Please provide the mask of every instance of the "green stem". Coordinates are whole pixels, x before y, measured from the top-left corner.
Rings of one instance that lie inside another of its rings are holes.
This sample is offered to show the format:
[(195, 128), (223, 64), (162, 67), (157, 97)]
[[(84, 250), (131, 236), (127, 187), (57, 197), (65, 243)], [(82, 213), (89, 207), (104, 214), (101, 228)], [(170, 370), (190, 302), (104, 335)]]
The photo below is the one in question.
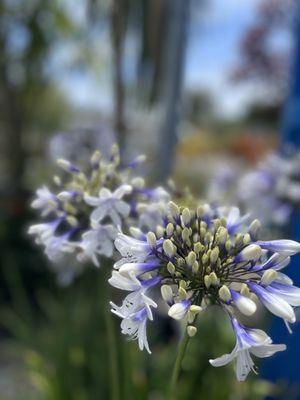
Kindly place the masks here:
[[(111, 311), (107, 307), (109, 299), (109, 294), (107, 278), (107, 274), (100, 276), (100, 279), (104, 280), (104, 297), (103, 301), (105, 306), (103, 310), (104, 312), (104, 318), (107, 338), (108, 354), (109, 360), (110, 378), (111, 400), (120, 400), (120, 385), (118, 365), (117, 342), (115, 331), (114, 323)], [(104, 269), (106, 267), (107, 270), (109, 270), (107, 265), (104, 265)]]
[(187, 346), (189, 342), (190, 337), (188, 335), (186, 330), (185, 329), (185, 334), (179, 345), (176, 360), (173, 368), (171, 380), (170, 384), (169, 395), (168, 399), (171, 400), (175, 400), (176, 398), (176, 391), (178, 378), (180, 373), (181, 369), (182, 362), (186, 352)]
[(111, 313), (109, 310), (106, 310), (105, 315), (105, 321), (107, 337), (108, 350), (109, 354), (110, 377), (111, 381), (111, 400), (120, 400), (119, 379), (118, 366), (117, 355), (116, 342), (115, 331)]

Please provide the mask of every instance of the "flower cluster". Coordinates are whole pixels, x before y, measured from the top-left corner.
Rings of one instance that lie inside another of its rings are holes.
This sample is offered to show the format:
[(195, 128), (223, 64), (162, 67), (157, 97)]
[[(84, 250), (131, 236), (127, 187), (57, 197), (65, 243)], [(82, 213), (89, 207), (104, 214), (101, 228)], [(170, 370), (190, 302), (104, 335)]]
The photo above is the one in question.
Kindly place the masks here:
[(274, 225), (281, 225), (286, 223), (294, 208), (299, 205), (300, 199), (300, 154), (294, 154), (296, 155), (282, 156), (278, 154), (270, 154), (264, 161), (260, 163), (256, 169), (247, 173), (240, 178), (237, 187), (237, 197), (244, 208), (263, 221), (267, 221)]
[(120, 306), (111, 303), (113, 313), (122, 318), (121, 327), (122, 333), (138, 340), (140, 349), (144, 348), (150, 352), (147, 338), (146, 327), (148, 320), (154, 320), (153, 310), (158, 307), (158, 302), (154, 300), (155, 288), (160, 288), (161, 296), (168, 307), (168, 316), (176, 320), (185, 320), (187, 325), (187, 335), (194, 336), (198, 330), (195, 325), (196, 317), (211, 305), (218, 305), (229, 315), (236, 338), (236, 345), (232, 353), (210, 361), (213, 366), (222, 366), (237, 357), (236, 373), (238, 380), (244, 380), (254, 365), (250, 353), (258, 357), (266, 357), (285, 349), (285, 345), (275, 345), (264, 331), (243, 326), (238, 320), (240, 315), (250, 316), (255, 313), (258, 301), (262, 303), (270, 312), (282, 318), (287, 325), (295, 322), (294, 306), (300, 305), (300, 289), (294, 286), (290, 278), (280, 271), (290, 262), (290, 257), (300, 251), (300, 243), (289, 240), (260, 241), (258, 237), (260, 224), (258, 220), (248, 221), (248, 217), (241, 217), (238, 209), (213, 208), (207, 204), (198, 206), (195, 210), (180, 207), (171, 201), (163, 224), (156, 232), (150, 231), (146, 235), (137, 229), (133, 230), (134, 237), (119, 233), (115, 245), (122, 257), (115, 265), (109, 281), (111, 285), (128, 293)]
[[(45, 186), (37, 190), (37, 196), (32, 203), (32, 207), (41, 211), (44, 222), (29, 227), (29, 234), (34, 235), (37, 243), (44, 246), (45, 252), (50, 260), (58, 262), (71, 254), (76, 254), (77, 261), (82, 262), (90, 260), (99, 267), (99, 256), (112, 257), (114, 250), (113, 241), (117, 235), (118, 229), (128, 230), (130, 224), (135, 223), (146, 229), (151, 229), (151, 225), (156, 225), (161, 222), (158, 216), (169, 199), (169, 194), (162, 188), (146, 189), (144, 179), (133, 175), (133, 171), (143, 161), (144, 157), (140, 156), (128, 165), (123, 165), (120, 158), (118, 146), (112, 145), (110, 157), (107, 161), (97, 150), (91, 157), (89, 166), (84, 170), (68, 161), (63, 159), (58, 160), (58, 165), (64, 170), (64, 179), (55, 175), (54, 180), (56, 187), (56, 192), (50, 190)], [(151, 219), (155, 210), (155, 220)]]
[(228, 204), (236, 204), (245, 212), (250, 212), (253, 217), (258, 218), (267, 226), (275, 226), (280, 227), (286, 223), (294, 209), (300, 205), (300, 154), (296, 153), (281, 155), (274, 153), (269, 155), (256, 167), (252, 170), (241, 173), (237, 167), (225, 167), (216, 172), (208, 187), (207, 195), (210, 200)]

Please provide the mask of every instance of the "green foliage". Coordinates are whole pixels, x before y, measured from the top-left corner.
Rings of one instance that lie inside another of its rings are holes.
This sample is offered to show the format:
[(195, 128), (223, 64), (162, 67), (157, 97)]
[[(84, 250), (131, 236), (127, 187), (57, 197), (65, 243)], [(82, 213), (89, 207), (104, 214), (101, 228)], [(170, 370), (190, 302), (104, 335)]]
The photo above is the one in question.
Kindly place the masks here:
[[(120, 321), (109, 313), (107, 300), (112, 294), (108, 292), (104, 268), (109, 271), (108, 265), (101, 269), (88, 269), (72, 286), (65, 288), (57, 288), (51, 292), (42, 290), (36, 294), (37, 309), (27, 304), (26, 298), (22, 298), (23, 289), (20, 280), (14, 284), (20, 297), (11, 305), (2, 310), (1, 321), (12, 334), (11, 344), (22, 356), (32, 384), (36, 390), (38, 400), (90, 400), (104, 398), (136, 400), (151, 399), (164, 400), (168, 390), (171, 373), (176, 354), (179, 333), (161, 317), (149, 325), (153, 355), (140, 352), (136, 342), (127, 341), (120, 333), (119, 326)], [(209, 366), (208, 359), (232, 350), (233, 340), (232, 332), (226, 317), (216, 309), (198, 319), (198, 334), (190, 341), (178, 387), (178, 400), (206, 398), (208, 400), (247, 399), (256, 400), (263, 399), (272, 387), (266, 382), (253, 378), (244, 383), (237, 383), (232, 366), (217, 369)], [(112, 355), (117, 363), (116, 377), (112, 376)], [(114, 397), (115, 386), (117, 384), (120, 397)], [(107, 316), (112, 319), (110, 329), (107, 322)]]

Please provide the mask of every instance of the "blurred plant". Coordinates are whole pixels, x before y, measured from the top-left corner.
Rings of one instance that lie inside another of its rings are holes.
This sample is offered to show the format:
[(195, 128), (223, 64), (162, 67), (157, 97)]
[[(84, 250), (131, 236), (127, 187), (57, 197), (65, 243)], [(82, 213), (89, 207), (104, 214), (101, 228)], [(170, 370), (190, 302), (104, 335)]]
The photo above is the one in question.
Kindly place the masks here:
[[(99, 255), (110, 259), (113, 255), (113, 240), (117, 234), (117, 230), (122, 228), (127, 232), (132, 221), (138, 220), (136, 224), (147, 229), (151, 229), (162, 221), (157, 217), (169, 198), (169, 194), (161, 187), (152, 189), (145, 187), (144, 178), (131, 176), (133, 171), (145, 158), (140, 156), (127, 165), (123, 164), (120, 158), (118, 147), (113, 144), (109, 160), (105, 160), (98, 150), (93, 154), (88, 168), (83, 169), (63, 159), (58, 160), (59, 165), (72, 179), (64, 181), (58, 176), (53, 177), (59, 193), (53, 193), (45, 186), (37, 190), (37, 198), (32, 202), (32, 207), (38, 209), (46, 222), (34, 225), (29, 228), (29, 234), (34, 235), (38, 244), (42, 244), (49, 259), (64, 265), (62, 272), (64, 279), (71, 279), (79, 270), (75, 268), (73, 253), (79, 262), (93, 261), (94, 265), (99, 266)], [(154, 212), (155, 219), (151, 219)], [(68, 272), (66, 277), (66, 267)]]
[(240, 47), (240, 56), (238, 62), (231, 75), (231, 82), (253, 89), (252, 91), (253, 99), (246, 112), (244, 120), (247, 125), (253, 125), (253, 127), (262, 126), (277, 130), (281, 120), (282, 108), (287, 93), (289, 81), (290, 62), (294, 44), (293, 30), (296, 13), (296, 0), (262, 0), (258, 3), (256, 15), (253, 22), (242, 36)]
[[(37, 315), (30, 306), (25, 314), (18, 304), (13, 304), (13, 308), (2, 310), (4, 325), (13, 335), (17, 348), (21, 351), (30, 374), (32, 383), (37, 389), (41, 399), (57, 400), (61, 399), (91, 399), (100, 397), (109, 398), (117, 398), (115, 390), (123, 397), (123, 390), (129, 390), (130, 382), (117, 381), (117, 385), (109, 379), (110, 374), (111, 350), (119, 353), (116, 371), (118, 375), (125, 366), (121, 363), (122, 348), (120, 342), (115, 343), (112, 336), (107, 333), (108, 326), (104, 322), (109, 314), (103, 293), (108, 289), (103, 275), (96, 270), (90, 269), (82, 277), (67, 288), (49, 291), (41, 290), (36, 296), (39, 311)], [(25, 304), (28, 299), (23, 298)], [(100, 292), (103, 296), (99, 297)]]
[(263, 222), (271, 226), (275, 225), (284, 227), (288, 222), (293, 211), (299, 205), (300, 197), (300, 155), (297, 153), (283, 155), (275, 154), (268, 155), (254, 170), (243, 175), (240, 179), (237, 186), (237, 197), (244, 210), (246, 210)]
[[(260, 93), (260, 101), (268, 105), (271, 99), (276, 105), (281, 104), (285, 93), (288, 81), (289, 57), (291, 46), (287, 45), (290, 34), (293, 26), (292, 21), (294, 17), (295, 4), (295, 0), (282, 1), (284, 0), (262, 0), (259, 5), (257, 14), (254, 23), (245, 34), (242, 40), (241, 47), (241, 57), (240, 64), (233, 73), (233, 81), (240, 82), (252, 81), (257, 87), (257, 92)], [(274, 38), (278, 39), (279, 45), (275, 47), (273, 43)], [(284, 46), (279, 47), (283, 42)]]
[(80, 166), (84, 166), (92, 153), (95, 149), (101, 148), (102, 155), (108, 159), (111, 147), (115, 141), (115, 136), (109, 127), (104, 123), (103, 123), (96, 127), (78, 129), (74, 129), (69, 131), (58, 132), (51, 137), (49, 141), (48, 151), (50, 159), (56, 163), (56, 160), (61, 158), (69, 160), (72, 163)]
[(290, 219), (293, 211), (299, 206), (300, 196), (300, 156), (297, 152), (285, 150), (284, 154), (273, 153), (269, 154), (252, 169), (242, 172), (228, 166), (221, 169), (215, 174), (208, 187), (207, 195), (210, 200), (219, 204), (236, 204), (242, 209), (244, 213), (249, 213), (254, 218), (258, 218), (262, 223), (264, 227), (281, 229), (285, 228)]
[(196, 210), (178, 207), (175, 203), (171, 202), (164, 219), (164, 225), (156, 229), (156, 234), (150, 231), (147, 235), (137, 230), (133, 231), (134, 237), (119, 233), (115, 245), (123, 258), (115, 264), (115, 268), (109, 281), (112, 286), (130, 292), (125, 298), (121, 306), (111, 303), (113, 313), (122, 318), (121, 329), (123, 333), (138, 341), (140, 350), (146, 349), (150, 353), (146, 330), (147, 322), (153, 320), (153, 311), (158, 305), (150, 295), (151, 290), (159, 286), (163, 299), (169, 307), (168, 316), (174, 319), (186, 321), (185, 335), (180, 346), (173, 371), (170, 390), (170, 399), (174, 399), (177, 381), (189, 338), (194, 336), (197, 331), (195, 324), (198, 314), (212, 304), (218, 305), (229, 315), (236, 338), (236, 346), (232, 352), (209, 362), (214, 366), (222, 366), (237, 358), (236, 375), (238, 380), (243, 381), (251, 370), (256, 370), (250, 354), (260, 357), (268, 357), (279, 351), (285, 350), (285, 345), (273, 345), (270, 337), (262, 330), (246, 327), (238, 322), (239, 313), (248, 316), (255, 314), (258, 299), (270, 312), (284, 319), (287, 326), (296, 320), (292, 306), (300, 305), (300, 289), (292, 285), (292, 280), (279, 271), (289, 264), (291, 256), (300, 251), (300, 243), (289, 240), (258, 241), (259, 220), (254, 220), (251, 224), (247, 224), (247, 216), (241, 217), (238, 209), (215, 209), (207, 205), (200, 205)]
[[(25, 4), (15, 1), (1, 1), (0, 58), (0, 99), (3, 111), (1, 116), (8, 139), (3, 143), (7, 153), (14, 156), (7, 157), (9, 189), (12, 193), (23, 188), (23, 177), (25, 166), (26, 148), (23, 143), (25, 133), (43, 121), (44, 126), (48, 124), (53, 127), (53, 122), (62, 118), (62, 109), (58, 105), (64, 102), (63, 97), (59, 92), (49, 85), (49, 77), (45, 71), (46, 61), (55, 42), (73, 31), (73, 26), (64, 7), (57, 6), (54, 1), (32, 1)], [(63, 107), (65, 113), (67, 107)]]
[[(13, 303), (1, 310), (1, 322), (13, 336), (6, 343), (24, 362), (35, 397), (24, 390), (24, 397), (45, 400), (86, 400), (111, 397), (111, 381), (108, 376), (109, 347), (111, 343), (106, 333), (104, 319), (109, 312), (98, 293), (108, 289), (102, 276), (97, 269), (90, 269), (71, 285), (63, 289), (58, 287), (54, 290), (39, 290), (35, 295), (39, 313), (29, 306), (24, 313), (24, 307), (29, 302), (27, 297), (21, 297), (22, 284), (11, 286)], [(207, 400), (227, 400), (233, 397), (239, 399), (249, 398), (260, 400), (274, 388), (268, 383), (257, 379), (237, 384), (232, 375), (232, 367), (219, 370), (212, 370), (206, 361), (210, 353), (217, 353), (232, 345), (230, 325), (223, 315), (216, 310), (211, 314), (201, 315), (202, 328), (190, 344), (191, 348), (183, 362), (183, 370), (182, 383), (178, 389), (178, 398), (195, 400), (206, 394)], [(119, 382), (120, 399), (137, 400), (154, 398), (164, 400), (166, 391), (166, 371), (171, 370), (173, 363), (174, 347), (176, 336), (165, 324), (165, 319), (152, 331), (154, 352), (150, 358), (139, 352), (134, 342), (120, 340), (115, 343), (115, 349), (118, 354), (118, 372), (122, 378)], [(212, 384), (217, 380), (219, 385)], [(201, 375), (201, 384), (198, 383)]]

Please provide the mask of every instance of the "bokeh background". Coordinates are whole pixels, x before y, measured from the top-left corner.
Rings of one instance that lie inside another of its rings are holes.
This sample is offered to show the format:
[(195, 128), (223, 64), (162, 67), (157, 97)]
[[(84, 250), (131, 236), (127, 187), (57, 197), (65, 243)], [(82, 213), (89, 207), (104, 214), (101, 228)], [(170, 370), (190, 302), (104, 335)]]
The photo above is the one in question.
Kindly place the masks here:
[[(55, 161), (59, 156), (83, 163), (96, 147), (105, 153), (115, 141), (119, 142), (123, 156), (129, 158), (140, 153), (148, 155), (144, 173), (150, 182), (166, 182), (171, 176), (179, 188), (189, 186), (196, 194), (205, 198), (208, 184), (217, 171), (241, 171), (254, 165), (268, 153), (281, 147), (284, 141), (299, 142), (297, 117), (300, 68), (297, 64), (300, 8), (294, 0), (122, 0), (1, 0), (0, 5), (0, 202), (1, 206), (0, 249), (0, 293), (1, 307), (0, 330), (0, 400), (44, 399), (59, 400), (109, 399), (111, 391), (107, 377), (107, 340), (103, 332), (103, 309), (100, 304), (104, 277), (91, 269), (69, 284), (58, 282), (55, 270), (25, 233), (35, 217), (29, 206), (36, 187), (49, 180), (56, 170)], [(261, 366), (261, 375), (241, 384), (235, 382), (232, 367), (215, 370), (206, 363), (209, 357), (229, 350), (233, 342), (229, 327), (219, 315), (210, 315), (204, 320), (192, 350), (185, 361), (181, 392), (182, 399), (261, 399), (265, 398), (300, 399), (300, 375), (296, 357), (299, 353), (299, 329), (295, 329), (291, 351)], [(164, 399), (167, 372), (171, 369), (177, 333), (175, 326), (169, 326), (163, 321), (152, 334), (156, 339), (153, 357), (138, 353), (135, 344), (122, 340), (116, 345), (120, 355), (121, 399)], [(273, 324), (271, 328), (285, 340), (287, 335)], [(297, 238), (297, 232), (286, 227), (290, 238)]]

